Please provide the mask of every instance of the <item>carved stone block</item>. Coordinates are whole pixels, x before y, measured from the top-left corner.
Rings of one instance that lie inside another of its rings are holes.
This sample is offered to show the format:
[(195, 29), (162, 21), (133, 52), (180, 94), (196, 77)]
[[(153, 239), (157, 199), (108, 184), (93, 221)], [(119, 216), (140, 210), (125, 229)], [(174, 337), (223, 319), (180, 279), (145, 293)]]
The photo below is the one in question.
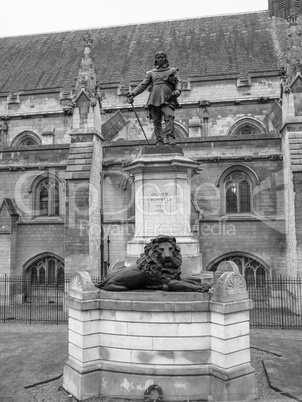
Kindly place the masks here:
[(69, 285), (69, 297), (82, 300), (90, 300), (99, 298), (99, 293), (97, 289), (92, 282), (89, 274), (86, 270), (81, 272), (78, 272), (73, 275), (71, 281)]

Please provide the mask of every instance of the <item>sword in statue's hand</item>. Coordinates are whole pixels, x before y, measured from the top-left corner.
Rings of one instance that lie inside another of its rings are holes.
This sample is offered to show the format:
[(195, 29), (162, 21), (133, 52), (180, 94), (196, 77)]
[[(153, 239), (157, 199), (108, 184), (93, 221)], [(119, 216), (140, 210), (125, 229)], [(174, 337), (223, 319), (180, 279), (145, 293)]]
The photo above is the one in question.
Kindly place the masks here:
[(148, 145), (150, 145), (149, 141), (148, 140), (142, 125), (135, 108), (134, 105), (134, 96), (129, 93), (127, 94), (126, 95), (128, 104), (129, 103), (130, 103), (134, 112), (138, 122), (140, 126), (146, 140)]

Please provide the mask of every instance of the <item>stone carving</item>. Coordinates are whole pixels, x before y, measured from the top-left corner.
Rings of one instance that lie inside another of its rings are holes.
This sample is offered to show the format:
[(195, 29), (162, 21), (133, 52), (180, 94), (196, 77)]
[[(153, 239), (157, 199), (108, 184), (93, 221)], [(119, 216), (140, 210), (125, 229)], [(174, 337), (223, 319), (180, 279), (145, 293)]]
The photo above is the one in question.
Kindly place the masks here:
[(90, 34), (88, 31), (87, 34), (86, 32), (82, 38), (84, 42), (85, 46), (86, 47), (87, 47), (91, 48), (92, 42), (93, 44), (93, 39), (92, 39)]
[(240, 291), (245, 291), (246, 289), (245, 281), (241, 274), (234, 274), (232, 275), (231, 275), (225, 285), (225, 289), (227, 293), (234, 293)]
[(293, 7), (290, 9), (290, 13), (288, 17), (288, 22), (289, 20), (290, 25), (297, 25), (298, 14), (297, 10)]
[(211, 105), (211, 102), (207, 100), (202, 100), (204, 101), (199, 101), (198, 104), (199, 108), (200, 107), (206, 108)]
[(242, 275), (234, 273), (235, 272), (224, 272), (219, 278), (215, 291), (218, 293), (223, 294), (238, 294), (238, 292), (246, 291), (246, 286), (245, 281)]
[(82, 271), (80, 272), (76, 272), (72, 277), (69, 286), (69, 296), (79, 299), (92, 299), (97, 298), (97, 293), (96, 289), (91, 280), (91, 277), (87, 271)]
[[(138, 95), (148, 88), (150, 94), (147, 103), (149, 112), (149, 116), (153, 121), (155, 135), (158, 144), (167, 144), (176, 145), (174, 127), (174, 109), (179, 106), (177, 98), (180, 96), (182, 88), (181, 82), (177, 68), (169, 66), (169, 63), (165, 52), (160, 51), (155, 54), (155, 69), (148, 71), (145, 78), (133, 91), (126, 94), (129, 103), (133, 103), (134, 97)], [(164, 117), (166, 129), (163, 134), (162, 121)]]
[(80, 274), (79, 273), (75, 273), (72, 277), (71, 281), (70, 282), (70, 290), (71, 288), (73, 289), (82, 290), (83, 288), (83, 286)]
[(228, 272), (233, 272), (237, 274), (239, 274), (239, 270), (237, 264), (232, 261), (223, 261), (218, 265), (217, 269), (214, 274), (214, 287), (215, 289), (217, 284), (219, 280), (219, 279), (223, 273)]
[(237, 274), (239, 274), (239, 270), (237, 264), (232, 261), (222, 261), (219, 265), (216, 272), (221, 274), (225, 272), (234, 272)]
[(214, 283), (213, 300), (222, 302), (229, 301), (234, 301), (248, 299), (248, 293), (246, 289), (246, 285), (244, 277), (240, 273), (237, 265), (232, 261), (222, 261), (219, 265), (214, 275)]
[(268, 156), (268, 160), (283, 160), (283, 156), (279, 154), (275, 155), (270, 155)]
[(83, 92), (88, 98), (90, 102), (90, 107), (95, 107), (99, 103), (101, 109), (101, 100), (100, 85), (97, 79), (97, 75), (95, 69), (92, 56), (91, 55), (91, 46), (93, 42), (90, 33), (86, 33), (83, 37), (84, 47), (84, 53), (82, 57), (81, 63), (78, 76), (76, 80), (75, 87), (72, 96), (72, 101), (70, 105), (66, 105), (67, 107), (70, 106), (70, 108), (63, 109), (65, 115), (72, 115), (72, 108), (78, 106), (78, 100)]
[(183, 291), (208, 292), (211, 286), (207, 283), (202, 283), (196, 278), (181, 278), (181, 268), (182, 258), (180, 249), (177, 245), (174, 237), (159, 235), (148, 243), (136, 264), (129, 267), (124, 267), (108, 274), (109, 275), (95, 286), (106, 290), (117, 291), (134, 290), (147, 288), (174, 291)]
[(300, 61), (296, 61), (298, 62), (294, 64), (294, 69), (296, 73), (301, 73), (302, 69), (302, 63)]
[(144, 394), (144, 402), (161, 402), (163, 397), (162, 398), (163, 393), (161, 387), (160, 388), (157, 384), (153, 384), (147, 388)]
[(269, 97), (265, 97), (261, 96), (262, 97), (257, 98), (257, 102), (261, 104), (268, 103), (269, 103), (270, 99)]

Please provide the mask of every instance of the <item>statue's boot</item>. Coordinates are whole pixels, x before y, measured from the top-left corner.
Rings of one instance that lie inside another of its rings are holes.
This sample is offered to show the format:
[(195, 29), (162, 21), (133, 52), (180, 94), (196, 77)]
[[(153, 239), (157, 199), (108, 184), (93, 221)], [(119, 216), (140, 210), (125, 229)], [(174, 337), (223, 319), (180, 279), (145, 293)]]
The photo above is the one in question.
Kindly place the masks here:
[(169, 144), (169, 139), (167, 133), (164, 133), (163, 139), (163, 143), (165, 144)]
[(169, 143), (171, 146), (176, 145), (176, 141), (175, 137), (170, 135), (169, 138)]
[(174, 130), (174, 117), (172, 116), (165, 116), (166, 131), (165, 134), (164, 139), (164, 143), (166, 143), (172, 145), (176, 145), (176, 140)]
[(156, 139), (156, 145), (162, 145), (164, 142), (164, 138), (162, 130), (162, 124), (161, 120), (154, 120), (153, 122), (154, 126), (154, 130)]

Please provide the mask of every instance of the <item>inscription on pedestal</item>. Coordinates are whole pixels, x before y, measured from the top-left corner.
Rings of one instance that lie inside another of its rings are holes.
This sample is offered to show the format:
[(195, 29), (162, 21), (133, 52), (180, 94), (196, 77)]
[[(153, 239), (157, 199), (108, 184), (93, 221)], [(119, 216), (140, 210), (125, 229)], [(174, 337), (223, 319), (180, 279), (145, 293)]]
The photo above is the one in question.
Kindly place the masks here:
[(151, 204), (151, 208), (149, 210), (154, 208), (153, 205), (155, 205), (155, 212), (159, 213), (163, 213), (167, 210), (166, 205), (167, 202), (171, 202), (172, 201), (172, 197), (171, 196), (170, 197), (168, 192), (164, 192), (160, 193), (151, 193), (150, 197), (147, 198), (147, 202)]
[(160, 183), (160, 185), (156, 184), (149, 183), (148, 185), (144, 185), (139, 188), (137, 195), (138, 204), (137, 207), (140, 213), (147, 217), (154, 217), (164, 215), (165, 219), (170, 216), (181, 215), (183, 214), (183, 196), (181, 190), (178, 186), (173, 183)]

